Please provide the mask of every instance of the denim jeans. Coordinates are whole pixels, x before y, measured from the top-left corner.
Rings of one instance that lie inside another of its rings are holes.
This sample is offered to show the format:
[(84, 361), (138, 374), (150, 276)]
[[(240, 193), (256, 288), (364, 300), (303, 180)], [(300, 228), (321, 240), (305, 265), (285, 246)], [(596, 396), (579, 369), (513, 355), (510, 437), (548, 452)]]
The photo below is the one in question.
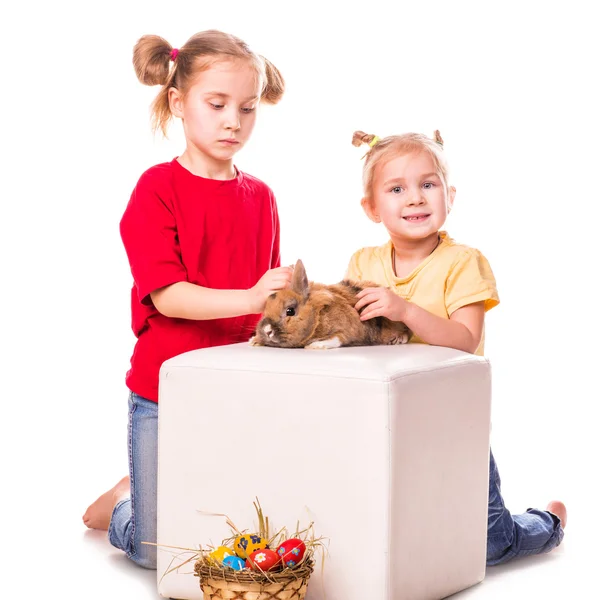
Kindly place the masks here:
[(117, 548), (124, 551), (128, 557), (141, 566), (150, 569), (156, 569), (156, 547), (141, 542), (157, 542), (157, 482), (158, 404), (131, 392), (129, 398), (129, 417), (128, 444), (131, 493), (131, 498), (120, 501), (114, 508), (109, 526), (108, 535), (110, 543)]
[(530, 508), (522, 515), (513, 515), (505, 508), (500, 489), (501, 482), (497, 467), (492, 452), (490, 451), (489, 491), (488, 512), (487, 565), (497, 565), (508, 561), (514, 558), (549, 552), (561, 543), (564, 533), (558, 517), (550, 512)]

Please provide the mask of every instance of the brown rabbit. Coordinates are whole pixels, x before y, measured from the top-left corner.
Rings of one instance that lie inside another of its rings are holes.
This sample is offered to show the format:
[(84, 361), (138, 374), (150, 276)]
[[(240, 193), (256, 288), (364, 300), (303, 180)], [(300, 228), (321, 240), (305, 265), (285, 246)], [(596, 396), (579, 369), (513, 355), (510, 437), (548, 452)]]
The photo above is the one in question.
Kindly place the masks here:
[(250, 345), (294, 348), (325, 349), (346, 346), (401, 344), (408, 342), (411, 332), (404, 323), (394, 322), (384, 317), (378, 317), (362, 322), (354, 306), (357, 302), (356, 295), (365, 287), (378, 287), (375, 283), (365, 281), (357, 282), (345, 280), (333, 285), (324, 285), (308, 281), (303, 264), (299, 259), (294, 268), (291, 287), (272, 294), (267, 300), (263, 315), (257, 326), (255, 334), (249, 341)]

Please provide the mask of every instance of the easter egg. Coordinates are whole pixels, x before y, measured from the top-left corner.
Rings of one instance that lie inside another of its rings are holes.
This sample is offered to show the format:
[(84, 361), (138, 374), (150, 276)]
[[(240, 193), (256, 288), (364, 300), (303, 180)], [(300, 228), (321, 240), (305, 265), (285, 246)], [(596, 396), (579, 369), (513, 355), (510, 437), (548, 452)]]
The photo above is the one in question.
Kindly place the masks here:
[(209, 554), (209, 558), (214, 561), (222, 563), (226, 557), (231, 556), (235, 556), (234, 550), (228, 547), (224, 546), (220, 546), (214, 550)]
[(236, 556), (226, 556), (223, 561), (223, 565), (231, 568), (238, 571), (244, 569), (245, 565), (243, 560)]
[(277, 553), (285, 566), (288, 567), (294, 567), (299, 564), (304, 556), (306, 549), (305, 543), (301, 540), (296, 538), (291, 538), (281, 543), (277, 549)]
[(267, 547), (267, 541), (255, 534), (245, 534), (237, 537), (234, 543), (234, 549), (237, 556), (245, 560), (250, 555), (257, 550), (263, 549)]
[(274, 551), (267, 548), (263, 549), (257, 550), (251, 554), (249, 558), (246, 562), (246, 567), (252, 569), (260, 571), (268, 571), (280, 563), (280, 556)]

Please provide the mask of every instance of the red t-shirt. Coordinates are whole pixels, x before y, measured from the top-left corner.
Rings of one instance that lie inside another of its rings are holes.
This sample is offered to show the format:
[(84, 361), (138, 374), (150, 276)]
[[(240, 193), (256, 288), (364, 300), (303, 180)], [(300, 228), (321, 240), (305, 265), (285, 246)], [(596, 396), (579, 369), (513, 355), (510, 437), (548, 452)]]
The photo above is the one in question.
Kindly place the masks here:
[(237, 177), (226, 181), (207, 179), (194, 175), (176, 160), (151, 167), (139, 179), (120, 223), (120, 231), (134, 279), (131, 297), (132, 328), (137, 340), (126, 377), (129, 390), (158, 403), (159, 368), (164, 361), (184, 352), (196, 349), (245, 341), (251, 337), (260, 315), (249, 315), (231, 318), (198, 321), (166, 317), (158, 312), (151, 301), (150, 293), (164, 286), (183, 281), (214, 289), (247, 289), (255, 285), (265, 272), (280, 265), (279, 242), (279, 223), (275, 198), (269, 187), (259, 180), (236, 169)]

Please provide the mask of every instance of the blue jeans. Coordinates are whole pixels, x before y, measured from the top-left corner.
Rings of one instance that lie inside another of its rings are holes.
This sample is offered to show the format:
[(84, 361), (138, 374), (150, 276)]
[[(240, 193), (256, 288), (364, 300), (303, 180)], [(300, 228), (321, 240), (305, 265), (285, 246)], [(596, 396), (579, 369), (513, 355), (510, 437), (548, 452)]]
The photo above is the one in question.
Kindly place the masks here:
[(142, 542), (156, 543), (157, 535), (157, 484), (158, 404), (131, 392), (129, 398), (129, 417), (128, 442), (131, 498), (120, 501), (114, 508), (108, 531), (109, 540), (112, 545), (125, 552), (128, 557), (141, 566), (150, 569), (156, 569), (156, 546), (143, 544)]
[(497, 565), (508, 561), (514, 558), (549, 552), (561, 543), (564, 533), (558, 517), (550, 512), (531, 509), (520, 515), (513, 515), (505, 508), (500, 489), (500, 476), (492, 452), (490, 451), (489, 491), (488, 512), (487, 565)]

